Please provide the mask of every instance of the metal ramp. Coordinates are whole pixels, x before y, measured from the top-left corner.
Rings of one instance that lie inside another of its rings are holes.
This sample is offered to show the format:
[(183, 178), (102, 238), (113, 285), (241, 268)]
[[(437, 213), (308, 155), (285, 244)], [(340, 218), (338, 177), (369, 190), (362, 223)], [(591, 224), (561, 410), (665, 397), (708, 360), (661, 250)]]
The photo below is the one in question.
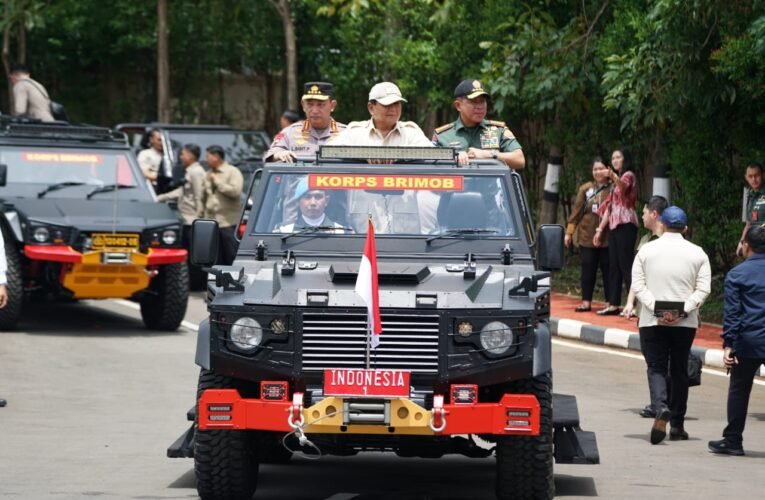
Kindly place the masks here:
[(584, 431), (580, 428), (580, 423), (576, 397), (572, 395), (553, 394), (554, 455), (556, 463), (565, 464), (600, 464), (596, 438), (594, 432)]

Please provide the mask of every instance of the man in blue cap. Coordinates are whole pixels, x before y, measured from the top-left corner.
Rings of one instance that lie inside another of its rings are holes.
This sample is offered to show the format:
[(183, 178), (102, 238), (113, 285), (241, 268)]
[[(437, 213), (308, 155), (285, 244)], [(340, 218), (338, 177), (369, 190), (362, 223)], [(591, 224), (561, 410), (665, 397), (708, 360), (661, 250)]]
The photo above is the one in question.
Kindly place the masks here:
[[(632, 289), (641, 305), (638, 324), (640, 334), (641, 350), (646, 361), (649, 389), (652, 403), (657, 412), (650, 434), (650, 443), (657, 444), (665, 439), (667, 423), (671, 423), (670, 440), (688, 440), (688, 434), (684, 428), (689, 386), (688, 367), (688, 358), (699, 322), (699, 309), (709, 295), (711, 287), (711, 270), (709, 260), (702, 248), (684, 239), (683, 234), (686, 230), (688, 221), (685, 212), (677, 206), (670, 206), (663, 211), (659, 220), (663, 228), (662, 235), (657, 239), (644, 245), (637, 253), (632, 270)], [(672, 386), (668, 396), (668, 382)]]
[(291, 201), (297, 201), (299, 208), (299, 214), (294, 222), (283, 225), (276, 228), (275, 232), (290, 233), (302, 230), (308, 228), (317, 228), (325, 232), (336, 234), (345, 234), (346, 230), (344, 226), (333, 221), (327, 216), (325, 212), (330, 200), (330, 196), (323, 190), (309, 188), (308, 177), (303, 177), (297, 184), (294, 196)]

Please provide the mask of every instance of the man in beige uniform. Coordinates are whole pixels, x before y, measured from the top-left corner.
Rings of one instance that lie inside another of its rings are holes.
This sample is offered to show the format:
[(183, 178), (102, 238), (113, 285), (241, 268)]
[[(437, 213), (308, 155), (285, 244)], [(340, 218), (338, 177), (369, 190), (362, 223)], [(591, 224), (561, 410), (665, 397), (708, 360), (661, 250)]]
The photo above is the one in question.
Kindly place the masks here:
[(206, 159), (211, 170), (207, 174), (205, 180), (205, 217), (214, 219), (218, 222), (220, 230), (219, 264), (230, 265), (234, 260), (238, 245), (235, 234), (240, 217), (242, 208), (240, 196), (243, 188), (243, 177), (239, 169), (225, 162), (225, 153), (222, 147), (217, 145), (211, 145), (206, 150), (207, 154)]
[[(201, 153), (200, 147), (196, 144), (185, 144), (180, 152), (179, 158), (185, 170), (183, 185), (169, 192), (161, 194), (157, 197), (158, 201), (178, 200), (178, 211), (183, 221), (182, 234), (182, 241), (185, 248), (190, 251), (191, 245), (191, 228), (194, 220), (204, 215), (205, 192), (204, 187), (206, 173), (203, 167), (199, 164), (198, 160)], [(189, 261), (190, 282), (192, 290), (203, 289), (207, 276), (199, 267), (192, 265)]]
[(30, 73), (27, 67), (21, 64), (13, 64), (9, 77), (12, 87), (14, 106), (13, 114), (26, 116), (48, 122), (55, 120), (50, 111), (50, 99), (47, 91), (44, 86), (30, 77)]
[[(438, 197), (429, 192), (406, 191), (402, 194), (378, 194), (355, 190), (349, 192), (348, 209), (351, 224), (357, 232), (365, 233), (367, 217), (371, 214), (376, 231), (380, 233), (406, 233), (410, 234), (429, 233), (435, 226), (435, 215), (438, 203)], [(432, 143), (416, 123), (409, 121), (400, 121), (402, 113), (402, 102), (408, 102), (403, 97), (399, 88), (393, 82), (382, 82), (373, 86), (368, 97), (368, 110), (371, 116), (370, 120), (351, 122), (337, 138), (330, 141), (331, 145), (364, 146), (415, 146), (432, 147)]]

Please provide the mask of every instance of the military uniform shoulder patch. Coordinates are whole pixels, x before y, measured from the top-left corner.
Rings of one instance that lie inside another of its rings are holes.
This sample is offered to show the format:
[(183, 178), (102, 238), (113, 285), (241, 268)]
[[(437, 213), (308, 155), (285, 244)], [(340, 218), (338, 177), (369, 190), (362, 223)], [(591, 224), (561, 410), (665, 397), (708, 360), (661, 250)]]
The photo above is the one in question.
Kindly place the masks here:
[(515, 137), (513, 133), (509, 128), (505, 127), (503, 133), (503, 137), (504, 137), (508, 139), (515, 139)]
[(506, 128), (507, 127), (506, 123), (502, 121), (492, 120), (487, 120), (487, 123), (490, 125), (502, 128)]
[(452, 122), (447, 124), (439, 127), (434, 130), (435, 134), (440, 134), (454, 127), (454, 122)]

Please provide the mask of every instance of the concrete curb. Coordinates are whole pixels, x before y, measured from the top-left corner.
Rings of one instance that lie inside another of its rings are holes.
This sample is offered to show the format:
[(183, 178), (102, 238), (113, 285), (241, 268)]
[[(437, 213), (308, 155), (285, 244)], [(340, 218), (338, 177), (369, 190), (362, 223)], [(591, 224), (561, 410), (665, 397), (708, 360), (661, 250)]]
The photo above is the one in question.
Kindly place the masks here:
[[(640, 352), (639, 335), (631, 331), (604, 327), (569, 319), (552, 317), (551, 322), (551, 330), (553, 335), (564, 338), (582, 341), (587, 343), (631, 350)], [(699, 357), (705, 366), (717, 368), (724, 368), (722, 350), (693, 346), (691, 351)], [(759, 375), (763, 375), (763, 367), (761, 367)]]

